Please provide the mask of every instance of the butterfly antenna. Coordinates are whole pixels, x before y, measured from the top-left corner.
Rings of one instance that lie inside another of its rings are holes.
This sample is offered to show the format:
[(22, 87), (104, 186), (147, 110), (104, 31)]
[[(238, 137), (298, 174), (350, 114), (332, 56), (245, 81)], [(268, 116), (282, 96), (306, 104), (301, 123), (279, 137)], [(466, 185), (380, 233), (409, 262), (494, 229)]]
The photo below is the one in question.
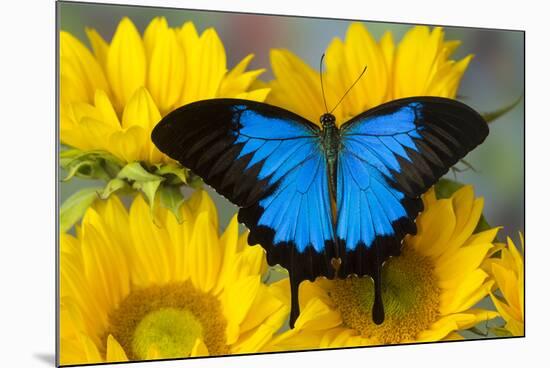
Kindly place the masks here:
[(323, 98), (324, 103), (326, 111), (328, 114), (328, 109), (325, 96), (323, 84), (322, 69), (322, 64), (325, 54), (322, 54), (320, 61), (319, 73), (320, 77), (321, 86)]
[(367, 70), (367, 66), (365, 66), (363, 70), (359, 76), (355, 81), (349, 88), (342, 97), (336, 105), (330, 112), (331, 113), (336, 109), (346, 96), (357, 83), (366, 71)]

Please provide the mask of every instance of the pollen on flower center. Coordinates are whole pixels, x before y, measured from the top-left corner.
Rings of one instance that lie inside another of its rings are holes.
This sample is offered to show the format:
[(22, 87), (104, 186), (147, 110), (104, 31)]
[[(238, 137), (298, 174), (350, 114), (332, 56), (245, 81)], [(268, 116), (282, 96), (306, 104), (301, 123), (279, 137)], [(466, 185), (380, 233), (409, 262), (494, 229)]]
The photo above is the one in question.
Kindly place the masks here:
[(376, 325), (372, 320), (372, 308), (374, 297), (374, 287), (371, 279), (352, 277), (342, 280), (335, 280), (330, 292), (331, 297), (341, 314), (344, 324), (360, 332), (363, 337), (375, 339), (382, 344), (387, 344), (411, 341), (417, 337), (418, 333), (429, 328), (431, 324), (437, 320), (439, 313), (439, 298), (440, 292), (434, 272), (433, 265), (430, 259), (419, 254), (413, 250), (405, 248), (400, 256), (391, 258), (385, 264), (382, 273), (382, 295), (385, 311), (385, 321), (380, 325)]
[(221, 355), (229, 353), (225, 338), (225, 331), (227, 323), (223, 315), (220, 303), (214, 296), (196, 290), (190, 282), (183, 282), (134, 290), (123, 300), (118, 308), (109, 315), (109, 321), (110, 325), (104, 337), (111, 335), (120, 343), (130, 360), (146, 360), (153, 350), (156, 358), (169, 358), (186, 357), (190, 355), (197, 338), (202, 338), (210, 354)]

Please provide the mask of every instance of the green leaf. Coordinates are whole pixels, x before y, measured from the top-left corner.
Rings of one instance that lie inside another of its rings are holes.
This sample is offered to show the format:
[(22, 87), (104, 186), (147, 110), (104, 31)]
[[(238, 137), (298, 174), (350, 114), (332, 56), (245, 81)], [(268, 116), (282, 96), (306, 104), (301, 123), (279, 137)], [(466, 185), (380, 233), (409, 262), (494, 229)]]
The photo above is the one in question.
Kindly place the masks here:
[(445, 178), (441, 178), (435, 185), (435, 191), (437, 199), (449, 198), (458, 190), (465, 184)]
[(184, 201), (184, 197), (179, 187), (175, 186), (168, 186), (162, 185), (158, 191), (161, 205), (166, 208), (170, 210), (176, 217), (178, 223), (182, 223), (183, 219), (181, 217), (180, 206)]
[(86, 210), (98, 197), (98, 192), (102, 188), (94, 187), (89, 188), (84, 188), (70, 196), (62, 205), (60, 209), (60, 232), (66, 232), (82, 217)]
[(491, 229), (491, 227), (489, 223), (487, 221), (484, 215), (485, 214), (482, 214), (474, 231), (474, 234), (477, 233), (487, 230)]
[(487, 123), (489, 123), (497, 119), (513, 109), (514, 108), (520, 103), (523, 98), (523, 95), (520, 95), (515, 101), (508, 105), (494, 111), (481, 114), (484, 119)]

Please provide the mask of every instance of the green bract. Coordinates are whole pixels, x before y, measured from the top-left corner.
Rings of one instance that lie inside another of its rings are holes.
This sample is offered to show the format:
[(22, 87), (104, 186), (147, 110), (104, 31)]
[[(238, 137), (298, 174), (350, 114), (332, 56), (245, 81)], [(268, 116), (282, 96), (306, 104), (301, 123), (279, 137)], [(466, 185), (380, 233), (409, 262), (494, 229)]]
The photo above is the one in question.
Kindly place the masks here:
[(62, 204), (60, 216), (61, 231), (65, 231), (71, 228), (74, 223), (79, 220), (86, 209), (95, 199), (106, 199), (112, 194), (116, 192), (120, 194), (133, 194), (137, 191), (143, 193), (150, 205), (151, 213), (154, 213), (155, 208), (158, 204), (172, 211), (181, 223), (181, 218), (179, 209), (184, 199), (181, 189), (184, 186), (195, 188), (202, 186), (202, 181), (188, 169), (172, 163), (161, 163), (149, 166), (139, 162), (124, 163), (109, 153), (100, 151), (82, 151), (75, 149), (60, 152), (60, 166), (68, 173), (62, 181), (68, 181), (75, 177), (87, 179), (98, 179), (107, 182), (103, 187), (86, 188), (74, 194)]

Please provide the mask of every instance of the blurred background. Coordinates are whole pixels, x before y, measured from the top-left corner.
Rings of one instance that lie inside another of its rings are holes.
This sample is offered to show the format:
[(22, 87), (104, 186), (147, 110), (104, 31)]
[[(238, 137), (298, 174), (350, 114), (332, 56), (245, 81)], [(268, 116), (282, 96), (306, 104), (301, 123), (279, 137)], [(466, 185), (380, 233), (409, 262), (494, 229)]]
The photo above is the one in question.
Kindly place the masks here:
[[(70, 32), (89, 47), (89, 43), (84, 31), (86, 26), (95, 28), (109, 43), (121, 18), (128, 15), (141, 32), (155, 16), (166, 16), (170, 26), (179, 26), (186, 21), (193, 21), (199, 33), (209, 27), (215, 28), (224, 44), (229, 69), (249, 53), (256, 54), (249, 68), (267, 68), (261, 79), (268, 81), (272, 78), (269, 60), (269, 49), (274, 48), (288, 48), (312, 66), (317, 67), (321, 55), (333, 37), (344, 38), (350, 21), (299, 17), (273, 16), (146, 7), (69, 3), (58, 3), (58, 24), (61, 30)], [(448, 178), (474, 185), (476, 194), (485, 198), (485, 217), (492, 226), (503, 226), (501, 236), (510, 235), (514, 240), (518, 240), (517, 231), (524, 231), (524, 104), (523, 99), (514, 109), (490, 124), (490, 134), (485, 142), (465, 158), (477, 170), (447, 175)], [(475, 55), (463, 78), (458, 94), (463, 101), (481, 113), (494, 111), (513, 102), (524, 93), (524, 33), (519, 31), (445, 27), (446, 39), (463, 41), (453, 58), (459, 59), (471, 53)], [(412, 25), (376, 22), (363, 22), (377, 40), (387, 30), (392, 31), (396, 44)], [(209, 188), (218, 205), (220, 213), (220, 226), (224, 228), (237, 208)], [(60, 185), (60, 203), (80, 188), (94, 185), (89, 181), (74, 179)]]

